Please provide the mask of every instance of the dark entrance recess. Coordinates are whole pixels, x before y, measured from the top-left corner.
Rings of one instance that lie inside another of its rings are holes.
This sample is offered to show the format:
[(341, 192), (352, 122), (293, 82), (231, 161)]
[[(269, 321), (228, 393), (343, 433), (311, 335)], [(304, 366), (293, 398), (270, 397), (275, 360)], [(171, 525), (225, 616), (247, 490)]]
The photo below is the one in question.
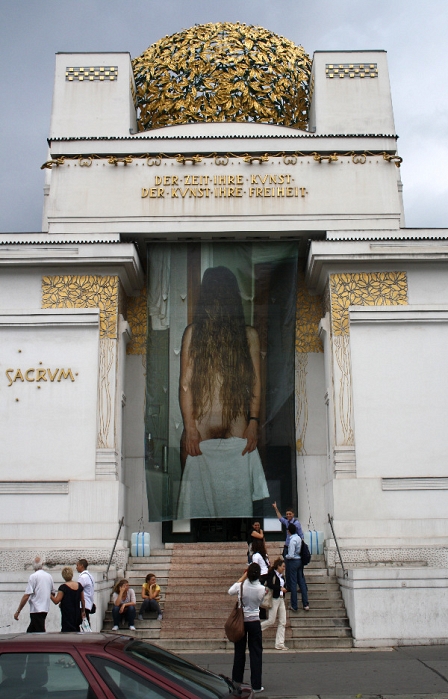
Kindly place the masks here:
[[(162, 522), (163, 539), (164, 543), (180, 543), (235, 542), (247, 541), (253, 521), (257, 521), (257, 516), (250, 518), (204, 519), (195, 519), (191, 520), (191, 532), (182, 534), (173, 534), (172, 529), (172, 522)], [(284, 540), (284, 534), (281, 532), (266, 532), (264, 538), (268, 541), (277, 541)], [(263, 517), (258, 519), (263, 527)]]

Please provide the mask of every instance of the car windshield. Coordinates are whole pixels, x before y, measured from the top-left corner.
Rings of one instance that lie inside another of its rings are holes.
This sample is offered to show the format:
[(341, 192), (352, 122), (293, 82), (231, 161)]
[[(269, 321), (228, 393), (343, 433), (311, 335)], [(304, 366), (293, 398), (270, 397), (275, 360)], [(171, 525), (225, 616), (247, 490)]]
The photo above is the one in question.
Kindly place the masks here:
[(199, 693), (203, 696), (212, 699), (221, 698), (228, 695), (231, 691), (230, 685), (224, 678), (209, 672), (158, 647), (150, 645), (142, 641), (131, 641), (124, 649), (125, 653), (140, 661), (186, 687)]

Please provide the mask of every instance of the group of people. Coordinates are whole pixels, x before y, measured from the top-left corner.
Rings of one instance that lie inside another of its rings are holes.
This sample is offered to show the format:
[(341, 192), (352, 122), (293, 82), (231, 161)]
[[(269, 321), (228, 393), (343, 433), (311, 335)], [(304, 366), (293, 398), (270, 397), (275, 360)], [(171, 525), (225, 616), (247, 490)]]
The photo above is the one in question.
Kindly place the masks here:
[(90, 614), (95, 613), (94, 596), (94, 580), (88, 571), (88, 561), (80, 558), (75, 566), (78, 573), (78, 581), (73, 580), (74, 573), (72, 568), (67, 566), (62, 569), (62, 576), (65, 582), (56, 591), (51, 574), (43, 570), (43, 559), (39, 556), (35, 556), (33, 563), (34, 571), (30, 577), (24, 594), (14, 615), (14, 619), (18, 621), (20, 613), (28, 601), (30, 608), (30, 622), (26, 633), (45, 632), (45, 622), (50, 606), (50, 601), (59, 606), (61, 613), (61, 632), (67, 632), (78, 631), (83, 619), (90, 620)]
[[(114, 626), (111, 630), (115, 631), (119, 630), (120, 624), (123, 620), (127, 622), (130, 630), (135, 630), (134, 622), (137, 613), (136, 608), (136, 596), (134, 590), (130, 588), (128, 580), (122, 579), (115, 585), (113, 595), (113, 606), (112, 613)], [(160, 596), (161, 592), (160, 587), (157, 583), (156, 576), (152, 573), (148, 573), (142, 586), (142, 602), (138, 614), (138, 619), (143, 621), (143, 614), (148, 611), (153, 611), (157, 613), (157, 619), (161, 621), (163, 617), (160, 605)]]
[[(274, 647), (278, 650), (289, 650), (285, 644), (286, 611), (285, 598), (287, 591), (291, 594), (289, 611), (298, 612), (297, 585), (301, 592), (303, 609), (308, 612), (309, 606), (307, 587), (300, 553), (303, 534), (301, 523), (294, 517), (294, 512), (290, 507), (283, 518), (276, 503), (272, 503), (278, 519), (286, 528), (286, 538), (282, 557), (278, 557), (271, 565), (267, 554), (264, 535), (259, 522), (254, 522), (248, 542), (248, 567), (239, 580), (229, 588), (228, 594), (239, 596), (243, 608), (245, 633), (243, 637), (234, 644), (234, 660), (232, 674), (232, 680), (240, 685), (243, 681), (246, 645), (249, 649), (251, 684), (254, 693), (263, 692), (262, 681), (262, 632), (275, 624), (278, 616), (278, 623)], [(260, 622), (260, 607), (268, 589), (272, 591), (272, 605), (269, 609), (268, 618)]]
[[(34, 571), (30, 577), (24, 594), (13, 618), (18, 621), (21, 612), (28, 601), (30, 608), (30, 622), (26, 633), (42, 633), (46, 631), (45, 624), (51, 601), (61, 609), (61, 632), (78, 632), (84, 618), (90, 621), (90, 615), (95, 613), (94, 594), (95, 585), (94, 580), (88, 570), (88, 561), (80, 558), (76, 565), (79, 580), (73, 581), (74, 570), (68, 566), (60, 571), (65, 582), (56, 591), (52, 575), (43, 569), (44, 562), (40, 556), (36, 556), (33, 562)], [(114, 623), (113, 630), (119, 630), (120, 623), (126, 621), (130, 630), (135, 630), (136, 598), (134, 590), (130, 588), (128, 580), (122, 579), (114, 586), (112, 614)], [(138, 614), (139, 620), (143, 620), (143, 614), (148, 611), (156, 611), (158, 620), (163, 619), (160, 604), (160, 588), (153, 573), (148, 573), (142, 586), (142, 602)]]

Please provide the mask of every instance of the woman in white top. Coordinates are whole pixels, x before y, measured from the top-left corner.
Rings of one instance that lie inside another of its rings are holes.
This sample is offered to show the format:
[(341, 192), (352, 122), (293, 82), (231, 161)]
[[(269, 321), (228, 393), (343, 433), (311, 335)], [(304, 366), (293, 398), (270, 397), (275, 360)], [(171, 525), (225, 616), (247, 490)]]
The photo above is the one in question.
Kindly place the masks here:
[(270, 563), (267, 553), (264, 539), (255, 539), (252, 543), (252, 562), (257, 563), (260, 567), (260, 583), (264, 584), (267, 576)]
[(286, 616), (285, 599), (286, 590), (285, 583), (285, 561), (281, 558), (277, 558), (274, 562), (273, 566), (269, 570), (266, 581), (266, 586), (272, 590), (273, 594), (272, 606), (269, 610), (269, 618), (261, 623), (261, 627), (262, 631), (274, 624), (278, 615), (278, 623), (275, 642), (275, 648), (278, 650), (288, 650), (284, 643), (285, 637)]
[(136, 613), (136, 598), (134, 590), (129, 587), (129, 583), (126, 579), (122, 579), (114, 586), (113, 601), (114, 607), (113, 605), (112, 613), (114, 624), (112, 630), (116, 631), (119, 630), (120, 621), (124, 618), (127, 622), (130, 630), (135, 630), (134, 624)]
[(242, 596), (242, 602), (244, 610), (244, 619), (245, 633), (242, 639), (234, 644), (234, 660), (232, 674), (233, 681), (241, 684), (243, 680), (245, 661), (246, 642), (248, 643), (250, 660), (251, 680), (252, 689), (256, 693), (263, 691), (262, 683), (262, 635), (259, 614), (259, 606), (265, 594), (265, 587), (259, 582), (260, 566), (256, 563), (251, 563), (241, 578), (229, 588), (228, 595), (239, 595), (241, 591), (241, 583), (243, 583)]

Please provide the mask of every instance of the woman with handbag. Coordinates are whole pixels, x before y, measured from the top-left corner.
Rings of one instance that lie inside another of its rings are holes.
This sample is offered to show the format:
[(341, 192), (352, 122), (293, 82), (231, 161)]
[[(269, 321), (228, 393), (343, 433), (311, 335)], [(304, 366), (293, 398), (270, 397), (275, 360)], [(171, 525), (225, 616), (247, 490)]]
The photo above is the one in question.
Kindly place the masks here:
[(243, 680), (245, 666), (246, 642), (249, 648), (251, 679), (251, 685), (255, 694), (264, 691), (262, 684), (262, 634), (259, 616), (259, 606), (264, 597), (266, 590), (259, 580), (260, 574), (260, 566), (256, 563), (251, 563), (241, 578), (229, 588), (228, 595), (243, 595), (241, 600), (244, 614), (244, 634), (241, 639), (234, 643), (234, 660), (232, 672), (232, 681), (241, 684)]
[(262, 632), (274, 624), (278, 614), (278, 623), (275, 642), (275, 649), (280, 650), (288, 650), (284, 643), (285, 635), (286, 618), (285, 595), (287, 591), (285, 585), (285, 561), (281, 558), (277, 558), (272, 566), (269, 570), (266, 581), (267, 588), (272, 591), (272, 605), (269, 609), (269, 618), (261, 623)]

